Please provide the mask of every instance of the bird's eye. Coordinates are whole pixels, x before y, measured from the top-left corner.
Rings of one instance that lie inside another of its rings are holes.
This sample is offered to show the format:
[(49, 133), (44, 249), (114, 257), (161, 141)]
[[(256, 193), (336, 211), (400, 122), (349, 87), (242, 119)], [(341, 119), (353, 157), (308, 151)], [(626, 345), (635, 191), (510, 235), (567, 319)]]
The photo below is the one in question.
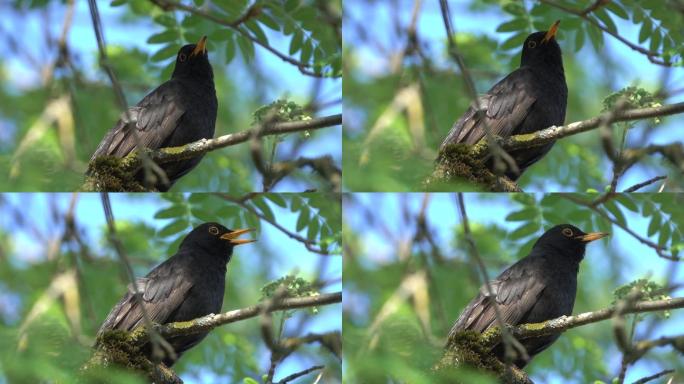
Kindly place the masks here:
[(212, 225), (209, 229), (209, 233), (213, 235), (218, 235), (219, 231), (219, 229), (217, 227), (213, 226)]
[(573, 235), (573, 231), (569, 228), (565, 228), (562, 230), (562, 234), (567, 237), (572, 237)]
[(187, 58), (187, 57), (184, 53), (180, 53), (178, 57), (178, 58), (180, 62), (184, 62)]
[(530, 40), (527, 45), (529, 46), (527, 47), (532, 49), (535, 48), (537, 44), (536, 41), (532, 40)]

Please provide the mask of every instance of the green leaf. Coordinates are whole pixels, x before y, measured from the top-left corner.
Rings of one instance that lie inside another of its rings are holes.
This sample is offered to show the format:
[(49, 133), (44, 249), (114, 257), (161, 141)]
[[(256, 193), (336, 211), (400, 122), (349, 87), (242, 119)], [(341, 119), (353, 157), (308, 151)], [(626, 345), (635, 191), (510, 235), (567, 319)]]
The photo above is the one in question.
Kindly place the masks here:
[(537, 217), (538, 210), (532, 207), (528, 207), (519, 211), (513, 212), (507, 215), (505, 219), (507, 221), (528, 221), (532, 220)]
[(243, 384), (260, 384), (257, 381), (249, 377), (245, 377), (243, 380)]
[(639, 43), (642, 43), (648, 39), (650, 34), (651, 34), (652, 25), (650, 17), (645, 17), (644, 22), (643, 22), (640, 30), (638, 39)]
[(257, 196), (259, 197), (256, 197), (251, 200), (252, 202), (264, 216), (267, 220), (274, 221), (275, 221), (275, 217), (273, 212), (262, 196)]
[(155, 62), (159, 62), (175, 56), (177, 52), (178, 47), (174, 44), (169, 44), (162, 48), (153, 55), (150, 59), (151, 61)]
[(508, 22), (501, 24), (497, 27), (496, 32), (510, 32), (517, 31), (526, 30), (527, 25), (527, 21), (522, 18), (517, 18)]
[(585, 42), (585, 31), (582, 29), (577, 29), (575, 35), (575, 51), (578, 52), (583, 46)]
[(191, 215), (199, 220), (203, 222), (210, 222), (217, 221), (217, 218), (215, 213), (214, 212), (210, 212), (206, 210), (201, 208), (193, 207), (191, 210)]
[(153, 35), (148, 38), (147, 41), (148, 44), (158, 44), (168, 42), (175, 42), (178, 37), (178, 31), (171, 29), (169, 29), (162, 32)]
[(319, 220), (318, 219), (314, 217), (309, 224), (307, 232), (307, 238), (311, 241), (315, 241), (317, 237), (320, 226)]
[(625, 20), (629, 20), (629, 16), (628, 14), (620, 4), (615, 1), (609, 1), (604, 7), (611, 12), (617, 16)]
[(245, 62), (251, 62), (254, 57), (254, 45), (251, 41), (244, 37), (237, 37), (237, 42)]
[(527, 32), (522, 32), (517, 34), (516, 34), (505, 41), (501, 44), (499, 48), (502, 50), (504, 50), (519, 49), (525, 40), (527, 36)]
[(111, 7), (114, 7), (121, 6), (127, 3), (128, 0), (112, 0), (110, 4)]
[(307, 206), (303, 206), (303, 207), (298, 218), (296, 225), (296, 231), (298, 232), (302, 230), (309, 224), (310, 218), (310, 214), (309, 209)]
[(653, 215), (647, 231), (649, 237), (655, 234), (660, 228), (661, 220), (662, 218), (660, 213), (656, 211)]
[(226, 62), (229, 63), (234, 59), (236, 51), (236, 46), (235, 41), (230, 36), (229, 38), (225, 40), (225, 54)]
[(670, 239), (670, 236), (672, 232), (670, 225), (668, 223), (664, 223), (664, 224), (661, 229), (658, 240), (658, 245), (664, 248)]
[(608, 200), (603, 204), (606, 209), (610, 212), (618, 223), (622, 225), (626, 225), (626, 220), (623, 214), (619, 208), (614, 201), (610, 200)]
[(192, 193), (188, 199), (188, 203), (189, 202), (193, 204), (199, 204), (205, 202), (212, 195), (210, 195), (206, 193)]
[(188, 227), (188, 222), (184, 219), (181, 219), (174, 221), (164, 227), (159, 231), (158, 236), (161, 237), (167, 237), (178, 233), (184, 230)]
[(603, 9), (599, 9), (594, 12), (594, 13), (598, 19), (602, 21), (605, 27), (610, 31), (614, 33), (617, 33), (617, 27), (613, 21), (610, 17), (610, 15)]
[(259, 16), (258, 19), (261, 23), (270, 29), (279, 32), (281, 28), (277, 21), (270, 15), (266, 12), (262, 12)]
[(266, 35), (258, 23), (253, 20), (251, 20), (244, 24), (247, 28), (247, 29), (251, 31), (256, 39), (260, 42), (265, 45), (268, 45), (268, 39)]
[(302, 46), (303, 42), (303, 35), (300, 29), (296, 29), (294, 34), (291, 40), (289, 50), (289, 54), (292, 55), (300, 50)]
[(617, 194), (614, 199), (621, 205), (633, 212), (638, 213), (639, 209), (637, 205), (633, 202), (632, 197), (628, 194)]
[(540, 226), (538, 222), (529, 222), (524, 224), (516, 229), (509, 235), (509, 239), (513, 240), (517, 240), (528, 236), (533, 234), (539, 230)]
[(185, 215), (187, 207), (183, 205), (174, 205), (170, 207), (156, 212), (154, 216), (155, 219), (164, 219), (178, 217)]
[(269, 193), (264, 195), (267, 199), (271, 201), (275, 204), (283, 208), (287, 208), (287, 203), (280, 193)]
[(651, 40), (650, 43), (649, 48), (652, 52), (656, 52), (659, 50), (661, 43), (662, 40), (662, 36), (659, 29), (655, 28), (651, 36)]
[(159, 24), (168, 28), (175, 27), (176, 27), (177, 23), (176, 19), (172, 16), (168, 14), (165, 13), (154, 17), (153, 20), (155, 23)]

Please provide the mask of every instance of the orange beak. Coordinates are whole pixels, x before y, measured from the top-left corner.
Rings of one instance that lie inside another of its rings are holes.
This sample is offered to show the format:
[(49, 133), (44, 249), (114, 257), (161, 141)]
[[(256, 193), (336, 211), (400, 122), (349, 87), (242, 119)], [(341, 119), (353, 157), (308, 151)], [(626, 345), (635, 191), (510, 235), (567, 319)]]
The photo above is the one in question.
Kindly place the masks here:
[(195, 49), (191, 52), (190, 56), (195, 56), (197, 55), (206, 53), (206, 48), (207, 36), (205, 35), (200, 39), (196, 45)]
[(235, 230), (231, 232), (226, 233), (221, 236), (220, 239), (229, 241), (232, 245), (238, 245), (245, 244), (257, 241), (256, 239), (236, 239), (241, 235), (254, 230), (249, 228), (247, 229), (241, 229)]
[(594, 233), (589, 233), (582, 236), (579, 236), (576, 238), (584, 242), (589, 242), (597, 240), (610, 235), (609, 233), (601, 232), (592, 232)]
[(542, 40), (542, 43), (545, 43), (549, 41), (553, 38), (554, 38), (558, 30), (558, 27), (560, 23), (560, 20), (556, 20), (552, 25)]

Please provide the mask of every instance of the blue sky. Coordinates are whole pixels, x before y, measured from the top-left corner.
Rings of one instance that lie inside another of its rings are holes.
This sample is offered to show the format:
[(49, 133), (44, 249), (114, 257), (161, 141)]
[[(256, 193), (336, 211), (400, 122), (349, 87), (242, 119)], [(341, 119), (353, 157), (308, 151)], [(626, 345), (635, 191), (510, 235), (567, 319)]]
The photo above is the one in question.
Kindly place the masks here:
[[(573, 42), (564, 41), (562, 17), (557, 37), (566, 57), (574, 56), (593, 80), (604, 82), (604, 78), (612, 79), (612, 91), (636, 84), (654, 92), (664, 67), (652, 64), (645, 56), (635, 51), (608, 35), (604, 36), (605, 45), (601, 54), (611, 57), (616, 66), (605, 69), (588, 40), (580, 51), (576, 53), (572, 50)], [(362, 0), (345, 0), (345, 13), (354, 20), (374, 20), (364, 25), (369, 32), (368, 39), (393, 52), (397, 51), (405, 45), (405, 39), (397, 40), (394, 30), (393, 18), (398, 14), (403, 28), (409, 24), (413, 4), (411, 0), (397, 0), (398, 7), (388, 7), (386, 2), (369, 2)], [(446, 54), (446, 37), (438, 1), (424, 1), (417, 25), (419, 41), (428, 43), (427, 54), (436, 66), (454, 69), (454, 74), (458, 73), (457, 67)], [(514, 33), (495, 33), (499, 24), (511, 20), (510, 15), (491, 11), (474, 13), (466, 8), (470, 2), (449, 1), (455, 32), (465, 32), (486, 36), (503, 42)], [(387, 74), (390, 64), (387, 59), (387, 52), (381, 50), (375, 45), (364, 45), (351, 27), (345, 30), (345, 45), (355, 47), (358, 61), (364, 64), (355, 68), (366, 76), (371, 77)], [(684, 137), (678, 123), (682, 121), (682, 114), (670, 117), (650, 138), (650, 143), (661, 144), (681, 141)], [(620, 178), (620, 185), (625, 188), (658, 175), (633, 168)], [(621, 36), (632, 42), (638, 42), (639, 27), (629, 22), (613, 16)], [(671, 89), (682, 89), (684, 85), (684, 69), (673, 68), (670, 80)], [(684, 91), (666, 100), (671, 103), (684, 101)], [(546, 191), (562, 191), (561, 185), (544, 185)], [(485, 92), (493, 83), (477, 89), (481, 93)], [(466, 94), (461, 90), (454, 90), (454, 97)], [(515, 53), (513, 61), (519, 63), (519, 53)], [(530, 1), (524, 1), (528, 9), (534, 4)], [(570, 92), (583, 92), (571, 88)], [(458, 112), (454, 110), (454, 117), (458, 118)], [(584, 116), (585, 120), (594, 116)], [(631, 143), (638, 146), (642, 143)]]
[[(243, 270), (259, 270), (257, 263), (264, 259), (256, 257), (250, 257), (250, 253), (261, 252), (268, 254), (276, 254), (269, 263), (270, 279), (277, 279), (289, 273), (298, 271), (300, 276), (310, 279), (316, 275), (317, 267), (321, 257), (328, 258), (327, 268), (322, 276), (323, 281), (337, 281), (324, 288), (323, 292), (337, 292), (342, 290), (342, 261), (340, 256), (321, 256), (310, 252), (300, 243), (291, 239), (268, 223), (262, 222), (262, 231), (252, 235), (259, 241), (256, 243), (235, 248), (233, 259), (239, 258)], [(159, 229), (169, 223), (169, 219), (151, 219), (160, 208), (166, 207), (170, 204), (154, 194), (136, 194), (132, 199), (127, 194), (109, 194), (114, 215), (117, 220), (125, 220), (145, 223)], [(114, 256), (104, 249), (100, 241), (103, 237), (106, 223), (99, 194), (93, 193), (80, 194), (75, 214), (77, 222), (85, 231), (85, 238), (93, 254)], [(45, 256), (45, 244), (36, 244), (34, 238), (28, 233), (17, 231), (12, 232), (12, 228), (17, 228), (9, 214), (0, 212), (0, 226), (9, 232), (14, 242), (13, 248), (21, 251), (13, 255), (11, 262), (17, 264), (43, 261)], [(4, 194), (9, 202), (23, 208), (26, 217), (40, 218), (50, 212), (46, 194)], [(341, 329), (341, 306), (337, 304), (321, 307), (320, 314), (313, 316), (305, 332), (327, 332)], [(279, 366), (277, 378), (309, 367), (309, 361), (303, 361), (295, 353)], [(297, 214), (269, 203), (280, 224), (293, 231), (296, 225)], [(50, 220), (35, 220), (34, 223), (40, 231), (53, 237), (61, 234), (64, 228), (51, 226)], [(65, 212), (68, 208), (72, 194), (66, 193), (54, 194), (61, 212)], [(259, 344), (258, 354), (260, 365), (264, 372), (268, 369), (269, 353)], [(203, 383), (215, 379), (207, 371), (202, 378)], [(228, 304), (222, 309), (226, 311), (236, 309)], [(231, 269), (229, 264), (227, 278), (231, 279)], [(183, 377), (188, 382), (193, 382), (193, 377)], [(230, 326), (226, 326), (226, 331), (230, 332)], [(148, 271), (138, 272), (139, 276)], [(242, 278), (233, 274), (233, 278)]]
[[(585, 261), (591, 263), (592, 271), (609, 271), (613, 267), (603, 255), (609, 246), (619, 256), (624, 268), (624, 274), (618, 284), (624, 284), (650, 274), (653, 280), (661, 281), (671, 270), (675, 269), (674, 282), (684, 282), (684, 270), (677, 268), (677, 264), (658, 257), (652, 249), (639, 242), (624, 231), (614, 226), (610, 237), (588, 246)], [(415, 216), (420, 210), (424, 194), (410, 193), (403, 197), (399, 194), (367, 193), (358, 193), (354, 196), (363, 206), (372, 207), (372, 212), (378, 212), (390, 232), (397, 238), (409, 236), (415, 232), (415, 224), (412, 220), (409, 227), (403, 217), (402, 199), (407, 199), (409, 210)], [(430, 202), (426, 215), (429, 227), (434, 231), (434, 238), (443, 255), (449, 259), (463, 253), (459, 250), (455, 250), (453, 242), (455, 231), (462, 225), (455, 202), (455, 194), (439, 193), (431, 195)], [(366, 265), (370, 267), (396, 261), (396, 244), (388, 243), (387, 238), (375, 227), (368, 224), (364, 217), (351, 205), (344, 204), (344, 221), (361, 237)], [(496, 224), (511, 232), (522, 223), (504, 221), (506, 215), (522, 208), (519, 204), (511, 201), (505, 194), (484, 194), (466, 193), (465, 204), (471, 225), (484, 224)], [(681, 325), (684, 320), (684, 312), (674, 310), (671, 319), (662, 322), (662, 326), (658, 327), (654, 335), (675, 335), (681, 333)], [(645, 362), (641, 361), (629, 368), (626, 383), (656, 372), (656, 368)], [(646, 236), (649, 221), (640, 215), (625, 213), (630, 228), (641, 235)], [(620, 363), (618, 353), (605, 353), (610, 373), (616, 373)], [(579, 284), (590, 284), (590, 277), (585, 266), (580, 268)], [(345, 304), (357, 308), (366, 304), (361, 296), (358, 301)], [(680, 287), (669, 295), (680, 298), (684, 293), (684, 287)], [(599, 230), (596, 228), (580, 228), (587, 232)], [(488, 270), (491, 279), (496, 275), (496, 271)], [(345, 301), (358, 298), (346, 296)], [(486, 265), (488, 255), (482, 255)], [(451, 314), (455, 319), (459, 314)], [(558, 383), (563, 382), (557, 377)]]

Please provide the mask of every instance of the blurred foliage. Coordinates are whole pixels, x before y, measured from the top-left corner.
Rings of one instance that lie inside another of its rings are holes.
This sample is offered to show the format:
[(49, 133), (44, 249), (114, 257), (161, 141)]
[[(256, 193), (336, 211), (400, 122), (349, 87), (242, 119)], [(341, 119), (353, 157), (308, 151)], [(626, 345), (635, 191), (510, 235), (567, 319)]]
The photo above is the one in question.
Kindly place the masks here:
[[(362, 199), (355, 194), (344, 196), (344, 300), (343, 319), (345, 354), (344, 378), (350, 382), (413, 383), (497, 382), (465, 368), (436, 375), (430, 370), (441, 356), (449, 329), (467, 303), (478, 293), (481, 281), (474, 261), (470, 260), (461, 222), (441, 211), (458, 212), (452, 195), (434, 194), (428, 198), (411, 194), (366, 194)], [(588, 247), (585, 260), (580, 267), (578, 290), (574, 314), (605, 308), (625, 291), (638, 284), (647, 296), (657, 298), (663, 293), (658, 287), (678, 285), (682, 280), (675, 264), (658, 256), (652, 247), (633, 249), (617, 241), (617, 234), (630, 236), (595, 210), (572, 200), (592, 202), (599, 194), (465, 194), (465, 201), (473, 237), (491, 278), (527, 254), (544, 230), (561, 223), (571, 223), (586, 231), (608, 231), (614, 236)], [(616, 348), (610, 321), (604, 321), (569, 330), (550, 348), (536, 357), (525, 369), (535, 382), (592, 382), (599, 379), (609, 383), (619, 370), (619, 352)], [(675, 255), (684, 247), (684, 197), (679, 194), (620, 194), (596, 206), (597, 210)], [(672, 349), (664, 348), (647, 355), (627, 372), (654, 373), (664, 369), (684, 370), (684, 364)], [(672, 311), (670, 319), (652, 314), (639, 318), (648, 320), (636, 328), (640, 339), (671, 333), (682, 323), (682, 311)], [(634, 276), (654, 269), (671, 275)], [(482, 222), (483, 212), (472, 214), (486, 207), (490, 219)]]
[[(219, 104), (215, 137), (244, 130), (253, 126), (253, 113), (278, 99), (298, 105), (306, 105), (310, 102), (325, 103), (306, 86), (283, 90), (293, 78), (300, 77), (302, 85), (318, 80), (322, 89), (340, 88), (341, 66), (341, 41), (336, 24), (341, 15), (341, 1), (289, 0), (285, 1), (265, 0), (251, 3), (246, 0), (194, 1), (200, 9), (224, 20), (246, 19), (233, 29), (183, 11), (165, 11), (148, 1), (117, 1), (98, 2), (106, 35), (141, 32), (140, 41), (148, 44), (144, 51), (137, 47), (108, 44), (109, 60), (124, 91), (128, 104), (132, 106), (154, 88), (170, 78), (178, 49), (184, 44), (197, 42), (202, 35), (208, 35), (208, 48)], [(73, 191), (81, 186), (89, 158), (104, 135), (115, 124), (121, 113), (108, 79), (98, 64), (98, 50), (82, 51), (82, 45), (68, 45), (87, 34), (93, 35), (87, 5), (79, 3), (64, 55), (58, 58), (57, 36), (50, 36), (53, 45), (38, 44), (29, 52), (23, 52), (11, 43), (26, 34), (38, 41), (40, 32), (2, 29), (0, 43), (8, 50), (0, 61), (0, 132), (0, 191)], [(230, 191), (237, 194), (258, 189), (260, 176), (253, 164), (248, 144), (218, 149), (207, 154), (199, 166), (173, 186), (175, 191)], [(310, 157), (331, 154), (338, 161), (342, 161), (338, 130), (330, 128), (265, 140), (264, 150), (271, 152), (271, 146), (280, 145), (274, 161), (293, 160), (305, 152)], [(67, 5), (62, 2), (46, 2), (14, 0), (1, 6), (7, 17), (21, 17), (25, 25), (43, 21), (41, 17), (51, 17), (49, 23), (61, 26)], [(298, 170), (288, 177), (279, 190), (322, 189), (328, 183), (314, 173)], [(320, 80), (299, 72), (297, 64), (287, 64), (253, 41), (268, 45), (303, 65)], [(12, 73), (19, 65), (23, 74), (18, 77)]]
[[(0, 382), (75, 382), (77, 378), (85, 382), (127, 383), (144, 381), (134, 374), (116, 369), (93, 370), (84, 378), (78, 370), (90, 357), (95, 333), (111, 308), (125, 292), (128, 280), (124, 269), (107, 237), (98, 194), (81, 194), (76, 198), (73, 220), (67, 220), (70, 194), (23, 194), (10, 196), (0, 194), (0, 369)], [(265, 236), (264, 226), (272, 226), (246, 208), (231, 202), (218, 195), (196, 194), (116, 194), (111, 197), (119, 238), (123, 243), (135, 275), (144, 276), (154, 266), (175, 253), (180, 242), (193, 226), (210, 219), (232, 228), (252, 227), (257, 229), (252, 235), (258, 242), (236, 249), (228, 267), (224, 311), (247, 307), (258, 303), (274, 281), (290, 281), (294, 293), (301, 295), (313, 294), (309, 282), (342, 279), (313, 261), (303, 266), (299, 260), (327, 260), (331, 263), (339, 263), (338, 257), (313, 254), (300, 242), (283, 235), (276, 239)], [(173, 368), (181, 377), (199, 382), (240, 382), (245, 378), (259, 379), (268, 371), (270, 352), (263, 342), (257, 317), (217, 328), (199, 345), (186, 353)], [(254, 195), (243, 203), (293, 233), (311, 240), (314, 245), (326, 244), (331, 253), (340, 254), (341, 209), (338, 195), (311, 194)], [(307, 368), (313, 363), (326, 365), (324, 380), (331, 383), (341, 383), (341, 363), (323, 347), (312, 345), (299, 348), (276, 370), (276, 379)], [(308, 327), (314, 320), (320, 329), (327, 319), (339, 319), (340, 306), (331, 305), (287, 311), (287, 315), (275, 313), (274, 324), (286, 338), (312, 332)], [(157, 213), (148, 217), (134, 215), (136, 207)], [(323, 331), (337, 331), (336, 327), (323, 325)], [(293, 270), (283, 270), (282, 265), (297, 265)], [(47, 206), (44, 211), (25, 208)], [(306, 218), (297, 224), (303, 214)]]
[[(440, 143), (471, 102), (461, 75), (448, 55), (439, 6), (425, 3), (419, 10), (415, 39), (405, 31), (411, 21), (412, 2), (405, 2), (400, 10), (391, 9), (389, 3), (349, 0), (344, 3), (346, 10), (343, 90), (344, 98), (345, 129), (343, 133), (345, 188), (354, 191), (421, 191), (423, 179), (431, 173)], [(566, 124), (600, 115), (603, 100), (614, 100), (613, 92), (630, 86), (632, 96), (660, 91), (658, 74), (664, 67), (652, 64), (654, 77), (636, 78), (630, 71), (628, 64), (606, 54), (605, 40), (611, 40), (612, 45), (629, 50), (620, 42), (584, 19), (540, 2), (485, 0), (471, 0), (452, 5), (452, 17), (458, 32), (454, 38), (479, 92), (484, 93), (498, 81), (519, 66), (521, 45), (528, 34), (538, 30), (545, 30), (557, 19), (562, 20), (557, 37), (562, 49), (569, 94)], [(599, 132), (595, 130), (559, 140), (546, 156), (527, 171), (518, 183), (526, 191), (602, 191), (611, 181), (613, 164), (603, 153)], [(684, 35), (679, 32), (684, 18), (682, 12), (673, 12), (677, 2), (654, 0), (649, 1), (617, 0), (609, 2), (587, 16), (612, 31), (616, 31), (635, 43), (629, 28), (640, 27), (639, 46), (658, 52), (654, 59), (672, 61), (672, 78), (684, 63)], [(639, 128), (627, 131), (626, 144), (627, 148), (682, 140), (673, 121), (681, 121), (681, 114), (657, 120), (645, 120), (635, 123)], [(642, 181), (662, 173), (668, 176), (667, 187), (679, 191), (684, 183), (681, 172), (657, 154), (642, 161), (627, 172)], [(495, 31), (506, 36), (497, 40), (490, 35), (463, 32), (458, 20), (478, 17), (499, 24)], [(562, 6), (580, 10), (594, 4), (594, 0), (555, 1)], [(438, 187), (442, 190), (472, 190), (473, 186), (455, 184)], [(634, 85), (616, 82), (616, 73), (633, 79)], [(663, 91), (680, 89), (673, 79)], [(363, 23), (368, 16), (380, 19), (378, 23)], [(392, 27), (391, 33), (380, 33), (377, 28)], [(645, 55), (629, 51), (646, 61)], [(614, 132), (619, 140), (622, 132)]]

